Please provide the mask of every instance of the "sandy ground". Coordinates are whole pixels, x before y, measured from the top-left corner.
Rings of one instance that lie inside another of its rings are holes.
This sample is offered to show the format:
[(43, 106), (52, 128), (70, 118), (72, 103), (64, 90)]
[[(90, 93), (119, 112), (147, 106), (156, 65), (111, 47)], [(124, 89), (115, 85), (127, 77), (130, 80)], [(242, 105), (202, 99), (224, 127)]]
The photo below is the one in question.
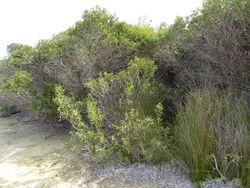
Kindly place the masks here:
[(59, 126), (53, 126), (45, 123), (33, 122), (22, 123), (12, 117), (7, 118), (0, 118), (0, 187), (4, 188), (23, 187), (27, 188), (32, 187), (44, 188), (49, 187), (63, 187), (67, 188), (74, 187), (148, 187), (193, 187), (193, 185), (187, 178), (177, 175), (169, 168), (160, 171), (154, 167), (142, 165), (138, 165), (122, 167), (115, 167), (101, 168), (84, 160), (81, 154), (71, 151), (67, 146), (69, 143), (68, 131)]
[[(117, 183), (108, 183), (104, 181), (102, 177), (93, 177), (94, 168), (92, 164), (85, 162), (81, 155), (68, 149), (69, 138), (68, 137), (68, 133), (64, 128), (56, 127), (43, 123), (34, 122), (28, 123), (21, 123), (11, 118), (0, 118), (0, 187), (5, 188), (24, 187), (22, 188), (36, 187), (40, 188), (53, 187), (67, 188), (72, 187), (117, 187)], [(119, 187), (128, 187), (130, 186), (119, 185)]]
[(1, 118), (0, 121), (0, 187), (69, 187), (78, 187), (79, 184), (83, 188), (84, 176), (84, 171), (88, 171), (88, 167), (81, 163), (80, 155), (79, 155), (67, 149), (68, 135), (64, 128), (56, 127), (47, 124), (34, 122), (32, 123), (22, 123), (10, 118)]

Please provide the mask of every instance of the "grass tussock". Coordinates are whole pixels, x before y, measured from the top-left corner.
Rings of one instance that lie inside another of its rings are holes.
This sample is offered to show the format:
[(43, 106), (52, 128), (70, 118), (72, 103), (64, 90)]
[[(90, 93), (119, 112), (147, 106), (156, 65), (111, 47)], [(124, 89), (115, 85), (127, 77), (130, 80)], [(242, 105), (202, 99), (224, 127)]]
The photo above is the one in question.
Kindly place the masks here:
[(187, 96), (187, 102), (185, 106), (180, 107), (176, 116), (176, 123), (174, 133), (179, 152), (180, 158), (185, 161), (190, 169), (193, 179), (199, 181), (209, 177), (220, 177), (221, 180), (234, 177), (242, 177), (243, 181), (249, 181), (249, 166), (250, 144), (249, 140), (250, 136), (250, 123), (249, 110), (246, 101), (242, 98), (234, 99), (231, 91), (207, 90), (201, 90), (193, 92)]

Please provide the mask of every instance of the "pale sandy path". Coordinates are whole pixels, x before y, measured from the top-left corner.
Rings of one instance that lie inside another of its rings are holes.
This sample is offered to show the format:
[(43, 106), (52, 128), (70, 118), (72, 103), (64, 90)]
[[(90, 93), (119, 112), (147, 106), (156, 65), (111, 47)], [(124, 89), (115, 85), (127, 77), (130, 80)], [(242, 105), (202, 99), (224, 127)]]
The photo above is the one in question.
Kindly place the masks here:
[(32, 122), (30, 123), (20, 123), (12, 118), (1, 118), (0, 121), (0, 187), (76, 187), (81, 186), (79, 187), (84, 187), (84, 172), (89, 173), (88, 166), (84, 165), (79, 155), (68, 150), (66, 146), (68, 139), (67, 132), (64, 128), (56, 127), (43, 123)]
[(53, 126), (45, 123), (33, 122), (20, 123), (16, 118), (10, 117), (8, 118), (0, 118), (0, 188), (17, 188), (21, 187), (26, 188), (34, 187), (43, 188), (51, 187), (58, 188), (84, 187), (91, 188), (100, 187), (107, 188), (111, 187), (116, 188), (122, 187), (126, 188), (135, 187), (149, 188), (158, 187), (181, 188), (185, 187), (189, 188), (194, 186), (187, 178), (179, 174), (174, 168), (168, 167), (160, 170), (153, 166), (140, 164), (120, 166), (118, 165), (110, 166), (105, 168), (98, 166), (83, 159), (82, 155), (69, 150), (67, 146), (69, 142), (68, 131), (60, 126)]

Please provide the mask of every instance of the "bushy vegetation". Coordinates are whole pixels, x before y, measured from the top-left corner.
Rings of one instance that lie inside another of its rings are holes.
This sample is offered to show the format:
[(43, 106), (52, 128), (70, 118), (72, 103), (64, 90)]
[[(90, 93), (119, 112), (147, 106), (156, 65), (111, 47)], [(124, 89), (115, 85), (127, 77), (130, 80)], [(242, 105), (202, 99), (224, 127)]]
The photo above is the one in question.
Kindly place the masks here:
[(12, 106), (14, 105), (25, 106), (30, 99), (32, 98), (33, 94), (34, 83), (32, 77), (32, 76), (29, 72), (23, 71), (17, 71), (16, 73), (12, 75), (8, 78), (3, 80), (0, 87), (1, 95), (1, 104), (4, 106)]
[(250, 144), (249, 140), (250, 136), (250, 114), (247, 103), (242, 98), (234, 99), (231, 92), (216, 90), (209, 91), (203, 90), (201, 91), (196, 91), (187, 96), (187, 102), (185, 107), (181, 106), (176, 116), (175, 133), (174, 133), (181, 157), (188, 165), (195, 180), (200, 180), (210, 176), (220, 177), (222, 180), (226, 180), (226, 178), (239, 177), (244, 175), (249, 174), (249, 170), (247, 166), (249, 162), (250, 148)]
[(46, 81), (41, 89), (42, 90), (36, 91), (36, 93), (35, 100), (30, 103), (28, 107), (29, 107), (30, 110), (37, 111), (47, 116), (55, 116), (57, 113), (58, 106), (56, 105), (54, 101), (55, 95), (55, 84), (52, 84)]
[[(156, 67), (153, 61), (137, 58), (131, 62), (128, 68), (116, 74), (109, 73), (105, 73), (98, 78), (85, 84), (89, 90), (89, 94), (85, 101), (80, 102), (70, 97), (66, 97), (61, 87), (58, 87), (55, 100), (59, 107), (59, 111), (62, 118), (68, 119), (76, 129), (76, 133), (83, 143), (83, 146), (89, 151), (95, 159), (109, 159), (115, 155), (119, 157), (122, 161), (132, 162), (137, 161), (156, 163), (161, 161), (160, 159), (167, 159), (170, 155), (169, 146), (168, 129), (163, 126), (162, 118), (163, 108), (161, 104), (160, 86), (153, 82), (153, 78)], [(82, 114), (85, 110), (87, 115)]]
[(157, 30), (148, 26), (131, 25), (120, 21), (106, 10), (98, 7), (84, 12), (81, 20), (72, 27), (48, 40), (39, 41), (38, 45), (34, 47), (14, 43), (7, 46), (8, 56), (0, 61), (1, 92), (0, 97), (0, 105), (2, 109), (14, 105), (18, 108), (32, 110), (51, 118), (68, 120), (73, 127), (72, 135), (77, 139), (76, 143), (90, 154), (92, 159), (104, 162), (117, 160), (129, 163), (137, 162), (162, 163), (175, 159), (183, 161), (188, 168), (194, 181), (202, 181), (208, 178), (218, 178), (222, 181), (227, 181), (239, 177), (244, 185), (250, 185), (250, 126), (249, 108), (250, 99), (250, 0), (208, 0), (201, 9), (197, 10), (188, 18), (177, 17), (174, 24), (167, 26), (163, 24)]

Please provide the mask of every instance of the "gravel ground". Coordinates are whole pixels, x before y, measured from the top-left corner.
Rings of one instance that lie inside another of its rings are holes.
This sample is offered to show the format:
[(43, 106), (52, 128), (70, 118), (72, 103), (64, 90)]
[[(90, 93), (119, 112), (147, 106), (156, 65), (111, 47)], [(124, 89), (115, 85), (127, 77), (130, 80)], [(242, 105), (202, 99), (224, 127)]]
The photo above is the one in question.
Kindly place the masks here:
[(155, 187), (184, 188), (182, 187), (188, 188), (195, 187), (193, 183), (186, 177), (177, 168), (170, 165), (166, 165), (162, 167), (158, 167), (150, 165), (142, 164), (134, 164), (132, 165), (114, 165), (106, 167), (100, 167), (95, 170), (93, 174), (95, 178), (96, 177), (103, 179), (103, 182), (119, 182), (123, 184), (133, 184), (144, 183), (144, 185), (148, 185), (151, 187)]
[(210, 180), (205, 182), (204, 184), (204, 188), (243, 188), (243, 187), (240, 182), (240, 180), (236, 179), (232, 180), (232, 181), (225, 184), (214, 180)]

